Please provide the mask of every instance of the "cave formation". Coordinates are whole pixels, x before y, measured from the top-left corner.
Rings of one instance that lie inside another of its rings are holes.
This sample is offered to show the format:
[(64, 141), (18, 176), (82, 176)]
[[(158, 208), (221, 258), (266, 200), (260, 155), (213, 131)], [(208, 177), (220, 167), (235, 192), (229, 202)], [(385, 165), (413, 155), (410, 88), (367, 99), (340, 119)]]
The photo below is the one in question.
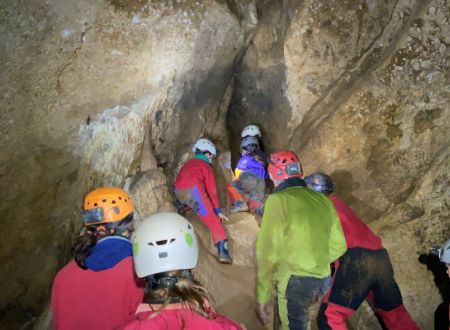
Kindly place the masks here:
[[(336, 183), (337, 194), (347, 201), (380, 237), (389, 252), (406, 306), (422, 329), (432, 329), (435, 309), (443, 300), (448, 302), (448, 281), (441, 266), (427, 254), (431, 246), (440, 244), (450, 237), (449, 220), (450, 119), (449, 102), (450, 7), (446, 0), (226, 0), (188, 1), (177, 0), (27, 1), (3, 0), (0, 5), (1, 70), (0, 167), (2, 225), (0, 256), (0, 328), (48, 328), (52, 317), (48, 312), (49, 293), (54, 275), (70, 258), (70, 245), (81, 229), (80, 214), (84, 194), (94, 187), (113, 185), (126, 188), (132, 195), (142, 218), (160, 210), (173, 210), (173, 199), (169, 188), (180, 165), (188, 159), (190, 148), (198, 137), (207, 136), (222, 149), (236, 153), (242, 127), (250, 123), (260, 125), (268, 152), (290, 148), (300, 155), (305, 174), (320, 170), (330, 174)], [(230, 233), (235, 264), (231, 267), (216, 264), (206, 230), (190, 215), (203, 245), (197, 275), (214, 296), (219, 310), (254, 329), (262, 328), (254, 313), (253, 289), (255, 272), (254, 245), (258, 230), (257, 219), (246, 213), (234, 215), (226, 230)], [(373, 329), (379, 327), (367, 304), (349, 322), (354, 329)], [(226, 203), (224, 174), (216, 167), (222, 202)]]

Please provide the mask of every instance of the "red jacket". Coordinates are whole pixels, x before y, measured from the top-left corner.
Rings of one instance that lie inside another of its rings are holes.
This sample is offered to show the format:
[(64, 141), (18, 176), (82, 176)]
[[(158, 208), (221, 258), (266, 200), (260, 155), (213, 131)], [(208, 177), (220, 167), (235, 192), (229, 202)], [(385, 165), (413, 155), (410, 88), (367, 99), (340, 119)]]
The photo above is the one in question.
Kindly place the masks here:
[(164, 310), (159, 311), (154, 317), (150, 317), (152, 312), (139, 312), (139, 309), (149, 310), (149, 306), (145, 304), (141, 304), (136, 314), (136, 319), (124, 327), (125, 330), (149, 329), (154, 330), (180, 329), (191, 330), (242, 330), (242, 327), (226, 317), (217, 313), (213, 319), (208, 319), (190, 310), (190, 309), (175, 305), (167, 305)]
[(374, 234), (371, 230), (353, 211), (346, 203), (334, 195), (329, 195), (332, 201), (338, 214), (345, 237), (348, 248), (364, 248), (374, 250), (383, 249), (382, 243), (380, 238)]
[(174, 185), (176, 189), (190, 188), (197, 187), (201, 193), (206, 193), (210, 200), (212, 204), (214, 209), (219, 209), (219, 202), (216, 183), (214, 173), (210, 164), (201, 159), (195, 158), (186, 162), (181, 168), (176, 178)]
[(99, 271), (83, 270), (73, 260), (58, 272), (53, 284), (51, 301), (53, 317), (53, 329), (60, 329), (64, 330), (113, 329), (126, 323), (133, 317), (137, 307), (142, 301), (144, 292), (135, 279), (132, 257), (127, 257), (114, 266), (106, 270)]

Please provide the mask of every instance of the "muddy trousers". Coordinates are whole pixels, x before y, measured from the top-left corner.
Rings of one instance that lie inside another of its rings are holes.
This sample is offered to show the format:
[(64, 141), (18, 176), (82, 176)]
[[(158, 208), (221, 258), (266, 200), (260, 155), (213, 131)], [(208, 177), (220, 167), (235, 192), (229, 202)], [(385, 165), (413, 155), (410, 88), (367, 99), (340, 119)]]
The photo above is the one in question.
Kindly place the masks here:
[(335, 271), (330, 289), (325, 296), (320, 307), (318, 318), (318, 329), (325, 329), (342, 330), (347, 329), (345, 322), (358, 308), (367, 297), (371, 300), (374, 310), (381, 318), (388, 329), (400, 329), (404, 330), (419, 329), (407, 311), (403, 304), (400, 290), (395, 280), (392, 266), (386, 249), (374, 250), (359, 248), (350, 248), (335, 264)]
[(282, 329), (299, 330), (307, 329), (308, 319), (308, 312), (311, 305), (320, 300), (324, 294), (329, 289), (330, 281), (330, 277), (321, 278), (291, 275), (284, 279), (279, 279), (277, 287), (278, 310)]
[(264, 202), (265, 196), (265, 182), (264, 178), (258, 178), (255, 174), (248, 172), (243, 172), (238, 179), (233, 181), (227, 188), (230, 201), (232, 203), (237, 200), (242, 200), (244, 195), (248, 195), (248, 202), (250, 208), (262, 206)]
[(213, 206), (208, 197), (206, 193), (197, 187), (191, 187), (193, 188), (174, 189), (174, 192), (178, 201), (179, 202), (188, 206), (194, 211), (199, 218), (208, 228), (211, 234), (212, 239), (215, 244), (227, 238), (224, 228), (218, 216), (215, 212)]

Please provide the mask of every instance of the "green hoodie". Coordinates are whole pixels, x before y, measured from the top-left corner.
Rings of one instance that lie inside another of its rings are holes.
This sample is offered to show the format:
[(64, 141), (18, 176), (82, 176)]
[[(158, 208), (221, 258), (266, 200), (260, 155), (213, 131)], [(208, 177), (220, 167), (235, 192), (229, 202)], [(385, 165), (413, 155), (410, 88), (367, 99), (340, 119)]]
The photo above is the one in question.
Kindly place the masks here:
[(324, 278), (330, 275), (330, 264), (346, 252), (346, 241), (336, 212), (331, 201), (324, 195), (304, 187), (304, 182), (300, 179), (288, 179), (273, 193), (268, 198), (265, 204), (264, 214), (260, 231), (257, 239), (256, 250), (258, 264), (256, 297), (259, 303), (264, 304), (270, 300), (273, 287), (277, 284), (279, 296), (284, 296), (288, 280), (291, 275), (304, 276), (319, 278)]

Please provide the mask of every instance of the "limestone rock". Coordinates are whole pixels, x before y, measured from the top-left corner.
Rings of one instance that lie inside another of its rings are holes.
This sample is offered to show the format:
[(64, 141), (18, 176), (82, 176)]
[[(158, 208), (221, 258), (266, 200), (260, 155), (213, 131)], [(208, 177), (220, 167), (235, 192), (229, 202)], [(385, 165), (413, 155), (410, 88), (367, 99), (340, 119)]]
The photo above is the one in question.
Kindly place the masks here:
[(157, 169), (144, 172), (141, 172), (134, 176), (129, 185), (128, 189), (135, 204), (135, 206), (142, 219), (164, 209), (165, 210), (169, 211), (167, 204), (172, 204), (173, 200), (166, 182), (166, 178), (163, 172)]
[(245, 212), (241, 213), (238, 213), (231, 216), (232, 222), (225, 224), (233, 246), (233, 263), (240, 266), (247, 266), (256, 267), (256, 257), (255, 252), (257, 235), (259, 231), (259, 227), (254, 217), (250, 213)]

